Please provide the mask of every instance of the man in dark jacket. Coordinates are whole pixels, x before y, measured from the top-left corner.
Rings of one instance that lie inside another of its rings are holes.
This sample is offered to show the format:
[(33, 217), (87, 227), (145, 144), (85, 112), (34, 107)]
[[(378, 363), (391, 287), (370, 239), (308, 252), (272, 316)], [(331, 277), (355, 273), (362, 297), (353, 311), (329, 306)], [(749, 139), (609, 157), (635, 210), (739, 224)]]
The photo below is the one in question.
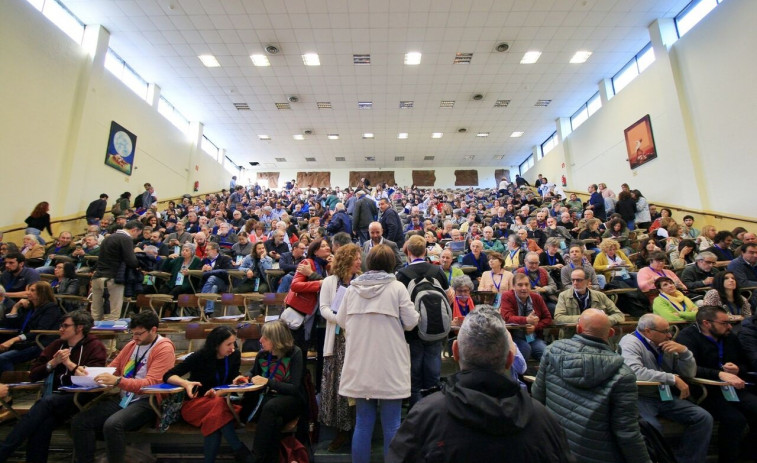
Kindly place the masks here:
[(352, 219), (345, 211), (345, 207), (343, 203), (340, 202), (335, 205), (335, 212), (326, 228), (327, 232), (332, 236), (340, 232), (344, 232), (352, 235)]
[(370, 239), (368, 229), (369, 225), (374, 221), (378, 213), (375, 201), (366, 195), (365, 191), (360, 190), (356, 192), (358, 198), (355, 204), (352, 217), (353, 234), (358, 237), (361, 245)]
[[(117, 230), (102, 241), (100, 248), (100, 252), (95, 271), (92, 278), (92, 302), (91, 311), (95, 321), (104, 319), (115, 320), (119, 318), (123, 302), (124, 282), (116, 278), (119, 271), (123, 272), (122, 266), (133, 268), (138, 268), (138, 262), (134, 250), (133, 241), (140, 236), (143, 226), (141, 222), (134, 220), (126, 223), (123, 229)], [(110, 314), (105, 318), (103, 314), (103, 293), (106, 286), (108, 290), (110, 306)]]
[(534, 400), (510, 378), (507, 372), (513, 361), (514, 356), (504, 322), (495, 309), (481, 309), (472, 312), (465, 318), (457, 339), (453, 344), (453, 357), (459, 362), (461, 371), (449, 378), (446, 386), (440, 391), (429, 396), (413, 407), (392, 441), (386, 457), (388, 463), (413, 463), (423, 461), (463, 463), (492, 461), (503, 462), (568, 462), (575, 461), (570, 454), (564, 432), (552, 415), (541, 404)]
[(388, 199), (382, 198), (379, 202), (379, 208), (382, 212), (379, 222), (381, 223), (384, 233), (385, 238), (396, 243), (399, 249), (402, 249), (405, 240), (402, 222), (396, 210), (391, 205)]
[[(230, 257), (220, 253), (220, 248), (218, 244), (210, 241), (206, 246), (206, 253), (205, 257), (202, 261), (203, 265), (202, 269), (204, 273), (203, 277), (205, 281), (202, 288), (201, 293), (215, 293), (219, 294), (227, 288), (228, 284), (228, 275), (227, 270), (234, 268)], [(205, 309), (206, 316), (212, 315), (214, 311), (214, 301), (207, 301)]]
[[(60, 338), (48, 345), (38, 358), (31, 363), (30, 381), (40, 381), (52, 374), (52, 391), (57, 391), (59, 387), (72, 385), (70, 377), (88, 367), (104, 367), (106, 362), (107, 353), (104, 345), (97, 337), (88, 333), (93, 325), (92, 315), (83, 310), (76, 310), (66, 314), (60, 324)], [(56, 426), (63, 423), (79, 411), (74, 401), (74, 394), (56, 393), (46, 395), (34, 404), (32, 408), (21, 419), (0, 445), (0, 461), (6, 461), (23, 442), (29, 440), (26, 449), (26, 461), (33, 462), (46, 461), (52, 433)], [(97, 396), (93, 394), (83, 394), (80, 400), (89, 401)]]
[(99, 225), (100, 220), (102, 219), (105, 213), (107, 206), (108, 195), (104, 193), (99, 196), (99, 199), (92, 201), (89, 205), (87, 209), (85, 214), (88, 225)]
[[(704, 306), (697, 311), (696, 324), (683, 329), (675, 341), (687, 347), (693, 353), (697, 366), (696, 377), (728, 383), (730, 389), (726, 390), (718, 386), (706, 386), (708, 394), (701, 404), (719, 423), (718, 436), (719, 462), (739, 461), (740, 446), (747, 424), (750, 430), (750, 435), (747, 439), (749, 453), (743, 458), (753, 460), (757, 459), (757, 396), (745, 390), (745, 382), (743, 378), (750, 369), (744, 350), (736, 336), (731, 335), (731, 325), (728, 314), (722, 307)], [(735, 396), (737, 401), (728, 400), (725, 395)]]
[[(421, 340), (418, 334), (418, 329), (414, 327), (412, 331), (404, 333), (410, 347), (411, 363), (411, 387), (410, 406), (413, 407), (421, 398), (421, 390), (432, 388), (438, 384), (441, 373), (441, 353), (446, 339), (433, 342)], [(407, 287), (410, 282), (420, 277), (430, 278), (438, 282), (444, 291), (448, 291), (449, 284), (445, 274), (438, 265), (431, 264), (425, 260), (426, 250), (426, 243), (424, 238), (420, 236), (413, 236), (408, 240), (405, 252), (407, 257), (408, 265), (400, 269), (396, 275), (397, 280)]]
[(556, 341), (549, 346), (542, 357), (537, 376), (532, 389), (533, 397), (547, 406), (556, 416), (567, 432), (571, 453), (582, 463), (631, 462), (648, 463), (650, 459), (638, 423), (637, 387), (634, 373), (624, 362), (622, 357), (611, 349), (607, 341), (614, 333), (609, 318), (603, 311), (591, 308), (584, 311), (579, 318), (576, 335), (571, 338)]
[(714, 280), (714, 276), (717, 274), (718, 270), (714, 265), (717, 261), (717, 256), (710, 252), (704, 251), (697, 254), (694, 265), (687, 265), (683, 270), (681, 274), (681, 280), (689, 290), (693, 290), (707, 286), (711, 286)]

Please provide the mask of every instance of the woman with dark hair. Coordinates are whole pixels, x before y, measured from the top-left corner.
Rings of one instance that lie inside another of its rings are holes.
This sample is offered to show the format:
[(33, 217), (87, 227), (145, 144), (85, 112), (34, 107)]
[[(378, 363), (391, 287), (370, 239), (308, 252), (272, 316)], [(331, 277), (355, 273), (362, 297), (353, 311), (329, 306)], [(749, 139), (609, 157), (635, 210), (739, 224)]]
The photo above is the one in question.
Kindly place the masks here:
[[(230, 384), (238, 377), (241, 363), (241, 354), (236, 348), (236, 332), (229, 326), (218, 326), (209, 333), (203, 347), (190, 355), (183, 361), (167, 372), (163, 378), (164, 382), (185, 388), (187, 398), (182, 405), (181, 412), (182, 417), (187, 423), (200, 428), (204, 438), (204, 462), (214, 463), (220, 447), (222, 437), (226, 439), (234, 452), (236, 461), (245, 462), (250, 451), (244, 446), (237, 436), (235, 428), (235, 419), (224, 398), (217, 396), (213, 388)], [(189, 373), (188, 380), (182, 377)]]
[(40, 244), (44, 245), (45, 241), (41, 236), (42, 231), (46, 230), (49, 235), (53, 237), (51, 226), (49, 211), (49, 203), (45, 201), (38, 203), (30, 214), (25, 220), (27, 227), (25, 231), (26, 234), (32, 234), (37, 236)]
[(256, 242), (252, 247), (250, 254), (246, 256), (240, 265), (238, 269), (246, 272), (246, 279), (234, 289), (241, 293), (250, 292), (257, 292), (264, 293), (268, 292), (268, 286), (266, 276), (266, 271), (273, 268), (273, 260), (267, 253), (264, 242)]
[(750, 304), (747, 299), (742, 296), (737, 281), (733, 272), (729, 271), (716, 273), (712, 286), (714, 288), (706, 292), (703, 304), (721, 307), (728, 311), (730, 317), (741, 317), (746, 318), (751, 316), (752, 312)]
[(683, 239), (677, 244), (677, 249), (671, 252), (669, 256), (673, 269), (678, 270), (683, 269), (686, 265), (693, 264), (695, 260), (695, 251), (696, 245), (694, 240), (688, 239)]
[(669, 322), (673, 322), (684, 321), (691, 322), (695, 321), (698, 307), (676, 287), (676, 283), (670, 277), (661, 277), (655, 280), (654, 285), (660, 294), (653, 300), (653, 312)]
[(655, 231), (662, 227), (663, 228), (667, 227), (663, 223), (663, 219), (668, 219), (672, 218), (672, 211), (668, 208), (663, 207), (660, 211), (660, 216), (654, 219), (652, 223), (649, 228), (648, 233), (651, 235), (653, 235)]
[(665, 253), (659, 251), (655, 251), (649, 254), (649, 266), (640, 269), (637, 275), (637, 281), (639, 289), (645, 294), (655, 288), (655, 282), (658, 278), (667, 277), (671, 279), (680, 290), (686, 291), (687, 287), (681, 281), (672, 271), (664, 268), (667, 261)]
[(345, 360), (338, 394), (356, 400), (356, 422), (352, 445), (352, 462), (357, 463), (368, 463), (371, 458), (371, 439), (378, 409), (380, 410), (384, 441), (384, 456), (400, 424), (402, 400), (410, 396), (410, 353), (403, 331), (410, 331), (417, 325), (419, 317), (406, 287), (394, 277), (395, 260), (394, 253), (389, 246), (381, 244), (373, 247), (366, 258), (366, 273), (353, 280), (343, 299), (337, 315), (337, 323), (347, 331)]
[(647, 266), (649, 258), (650, 253), (658, 251), (661, 251), (656, 242), (652, 237), (642, 241), (643, 246), (637, 255), (635, 264), (636, 268), (640, 269)]
[(301, 262), (298, 267), (291, 284), (290, 290), (285, 299), (286, 307), (294, 310), (299, 317), (297, 321), (290, 321), (288, 325), (292, 332), (296, 345), (305, 352), (306, 347), (304, 317), (313, 316), (318, 305), (318, 298), (323, 280), (328, 274), (328, 270), (333, 258), (328, 240), (319, 237), (309, 244), (307, 252), (308, 257)]
[(638, 189), (636, 189), (631, 191), (631, 198), (634, 200), (636, 213), (634, 218), (635, 228), (647, 230), (651, 224), (651, 215), (648, 203), (645, 198)]
[(235, 384), (251, 383), (266, 386), (261, 391), (244, 394), (241, 417), (248, 421), (257, 421), (252, 449), (251, 463), (278, 463), (280, 431), (284, 424), (300, 416), (306, 404), (306, 396), (303, 383), (304, 363), (302, 350), (296, 346), (291, 333), (285, 322), (280, 319), (263, 325), (260, 341), (261, 349), (257, 355), (252, 369), (247, 376), (239, 376), (233, 380)]
[(602, 237), (603, 238), (610, 238), (617, 241), (620, 247), (624, 252), (628, 253), (630, 248), (629, 232), (625, 220), (618, 218), (616, 218), (609, 221), (607, 228)]
[(320, 294), (320, 314), (327, 321), (323, 350), (324, 362), (321, 386), (321, 401), (319, 413), (319, 421), (325, 425), (336, 428), (338, 432), (334, 440), (330, 443), (328, 450), (334, 452), (343, 446), (348, 440), (354, 425), (354, 420), (350, 412), (347, 398), (338, 394), (342, 368), (344, 364), (345, 350), (345, 332), (337, 323), (336, 319), (343, 294), (350, 285), (351, 281), (361, 273), (362, 253), (360, 247), (355, 244), (347, 244), (339, 248), (335, 254), (332, 265), (332, 274), (324, 279)]
[(117, 216), (126, 213), (127, 209), (129, 209), (131, 203), (130, 199), (131, 197), (131, 193), (127, 191), (127, 192), (122, 193), (116, 201), (112, 209), (113, 214)]
[[(50, 283), (54, 293), (64, 295), (79, 295), (80, 283), (76, 275), (75, 264), (68, 262), (64, 263), (58, 262), (54, 269), (54, 278)], [(79, 308), (78, 302), (70, 301), (63, 301), (62, 304), (66, 313)]]
[(615, 212), (620, 215), (625, 222), (629, 230), (634, 230), (635, 226), (636, 204), (632, 198), (630, 193), (625, 191), (621, 191), (618, 196), (618, 200), (615, 205)]
[(46, 346), (55, 340), (56, 336), (29, 334), (33, 330), (56, 330), (59, 326), (60, 309), (56, 302), (53, 291), (49, 283), (43, 281), (39, 281), (29, 285), (29, 297), (19, 300), (5, 316), (4, 328), (18, 329), (20, 334), (13, 337), (0, 344), (0, 373), (13, 370), (15, 364), (28, 361), (37, 357), (43, 351), (35, 340), (38, 336), (42, 345)]

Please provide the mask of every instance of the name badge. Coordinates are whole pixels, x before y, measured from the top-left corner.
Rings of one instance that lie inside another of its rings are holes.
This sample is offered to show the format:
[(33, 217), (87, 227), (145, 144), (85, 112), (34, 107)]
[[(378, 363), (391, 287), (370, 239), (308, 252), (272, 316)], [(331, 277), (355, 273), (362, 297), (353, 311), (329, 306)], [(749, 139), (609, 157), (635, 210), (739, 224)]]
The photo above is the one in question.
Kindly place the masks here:
[(722, 386), (721, 389), (723, 395), (726, 400), (732, 402), (739, 402), (740, 400), (733, 386), (729, 385), (727, 386)]
[(236, 257), (236, 264), (239, 265), (241, 264), (244, 259), (245, 256), (241, 255), (240, 255)]
[(258, 292), (260, 283), (260, 278), (255, 278), (254, 288), (254, 292)]
[(119, 403), (120, 408), (125, 408), (129, 405), (132, 400), (134, 396), (134, 393), (130, 392), (123, 397)]
[(143, 282), (144, 285), (154, 285), (155, 279), (155, 277), (150, 275), (145, 275)]
[(48, 257), (45, 262), (44, 266), (50, 266), (51, 262), (52, 262), (52, 258)]
[(528, 343), (530, 343), (536, 340), (536, 335), (533, 333), (529, 334), (526, 334), (525, 338)]
[(658, 386), (658, 389), (661, 401), (672, 401), (673, 397), (671, 391), (670, 386), (666, 384), (662, 384)]
[(184, 280), (184, 276), (182, 273), (178, 273), (175, 281), (175, 285), (177, 286), (182, 285), (182, 284)]
[(173, 253), (176, 254), (180, 254), (181, 250), (181, 247), (179, 246), (174, 246), (173, 249)]

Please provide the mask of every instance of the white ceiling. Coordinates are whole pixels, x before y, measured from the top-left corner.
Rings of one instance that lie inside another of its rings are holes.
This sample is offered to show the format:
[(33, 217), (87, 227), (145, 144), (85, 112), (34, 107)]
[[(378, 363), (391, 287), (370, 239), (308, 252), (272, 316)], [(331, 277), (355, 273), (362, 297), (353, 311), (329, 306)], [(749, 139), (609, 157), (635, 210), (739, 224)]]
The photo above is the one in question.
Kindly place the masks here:
[[(249, 168), (248, 161), (259, 161), (262, 168), (297, 169), (517, 165), (555, 130), (555, 118), (568, 117), (597, 90), (597, 82), (612, 75), (649, 41), (648, 25), (657, 18), (675, 16), (690, 0), (201, 0), (61, 0), (84, 24), (101, 24), (111, 32), (110, 47), (144, 78), (161, 86), (161, 94), (189, 119), (204, 122), (204, 133), (236, 163)], [(249, 55), (263, 52), (268, 43), (280, 47), (280, 54), (269, 56), (271, 67), (253, 67)], [(519, 64), (524, 52), (537, 49), (543, 53), (536, 65)], [(423, 59), (419, 66), (403, 65), (405, 52), (420, 51)], [(585, 64), (567, 63), (578, 49), (594, 52)], [(222, 66), (206, 69), (196, 56), (212, 53)], [(301, 54), (319, 53), (320, 67), (303, 66)], [(354, 66), (352, 54), (371, 54), (371, 66)], [(275, 105), (293, 94), (300, 99), (287, 110), (277, 110)], [(474, 53), (470, 64), (452, 64), (457, 53)], [(501, 54), (494, 49), (499, 42), (508, 42), (511, 50)], [(373, 101), (373, 110), (358, 110), (358, 101)], [(301, 142), (292, 137), (308, 129), (314, 133)], [(413, 109), (399, 109), (400, 100), (414, 100)], [(252, 111), (237, 111), (232, 103), (248, 103)], [(508, 107), (493, 108), (497, 99), (512, 100)], [(454, 108), (440, 108), (440, 100), (455, 100)], [(540, 99), (553, 100), (547, 108), (533, 106)], [(332, 109), (316, 109), (319, 101), (331, 102)], [(509, 138), (513, 130), (526, 132), (521, 138)], [(363, 132), (375, 133), (375, 139), (363, 140)], [(408, 140), (397, 140), (398, 132), (408, 132)], [(431, 132), (444, 132), (442, 139), (431, 139)], [(329, 133), (339, 133), (340, 140), (327, 140)], [(477, 92), (485, 96), (480, 102), (471, 99)], [(259, 134), (270, 135), (271, 141), (259, 141)], [(487, 138), (476, 137), (477, 132), (490, 132)], [(375, 162), (365, 162), (365, 156), (375, 156)], [(337, 155), (347, 158), (345, 162), (335, 162)], [(432, 154), (435, 161), (422, 160)]]

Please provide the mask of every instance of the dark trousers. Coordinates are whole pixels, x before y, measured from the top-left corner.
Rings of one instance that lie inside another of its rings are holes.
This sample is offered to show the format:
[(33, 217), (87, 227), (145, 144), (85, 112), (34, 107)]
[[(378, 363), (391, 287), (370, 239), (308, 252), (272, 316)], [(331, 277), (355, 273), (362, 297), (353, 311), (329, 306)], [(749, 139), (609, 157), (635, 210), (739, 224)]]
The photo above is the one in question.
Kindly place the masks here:
[(754, 437), (757, 436), (757, 395), (743, 391), (738, 391), (739, 402), (730, 402), (725, 399), (720, 389), (716, 387), (708, 387), (708, 394), (702, 405), (711, 414), (713, 418), (719, 421), (718, 437), (719, 459), (721, 463), (739, 461), (740, 445), (747, 425), (749, 425), (751, 437), (747, 440), (749, 454), (744, 457), (753, 460), (757, 460), (757, 445)]
[(107, 458), (109, 463), (123, 463), (126, 449), (125, 432), (134, 431), (151, 422), (156, 418), (147, 398), (130, 403), (125, 409), (120, 407), (120, 394), (114, 397), (106, 399), (87, 410), (79, 414), (72, 420), (71, 430), (74, 445), (75, 463), (90, 463), (94, 461), (96, 439), (97, 433), (101, 431), (106, 441)]
[(257, 463), (278, 463), (279, 455), (279, 442), (281, 438), (281, 428), (288, 422), (298, 417), (302, 414), (304, 406), (301, 400), (297, 397), (284, 395), (276, 395), (265, 399), (266, 400), (258, 414), (258, 419), (252, 449), (252, 462)]
[(49, 447), (52, 433), (56, 427), (79, 411), (73, 401), (74, 394), (64, 393), (53, 393), (37, 401), (27, 414), (23, 416), (6, 438), (4, 442), (0, 443), (0, 462), (6, 461), (18, 447), (28, 440), (26, 451), (26, 462), (43, 463), (47, 462)]

